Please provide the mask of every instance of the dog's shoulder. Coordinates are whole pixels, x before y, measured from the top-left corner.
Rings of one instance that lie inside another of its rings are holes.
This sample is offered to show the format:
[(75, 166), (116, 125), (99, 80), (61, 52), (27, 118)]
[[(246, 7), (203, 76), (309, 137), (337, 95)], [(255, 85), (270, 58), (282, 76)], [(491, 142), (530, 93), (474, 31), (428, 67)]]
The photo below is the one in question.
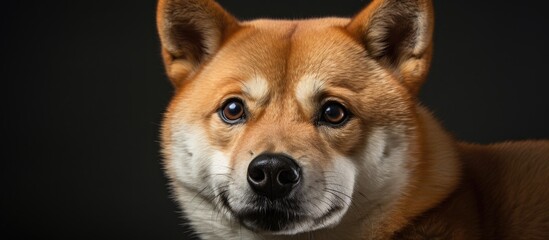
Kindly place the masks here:
[(405, 228), (395, 235), (393, 239), (549, 239), (546, 229), (549, 229), (549, 220), (546, 214), (539, 214), (549, 212), (549, 189), (546, 185), (549, 181), (549, 141), (520, 141), (486, 145), (460, 143), (456, 146), (462, 163), (463, 173), (459, 186), (448, 198), (436, 207), (416, 218)]
[(525, 197), (529, 194), (540, 196), (549, 196), (549, 189), (545, 186), (544, 182), (549, 182), (549, 140), (541, 140), (539, 141), (526, 141), (508, 142), (486, 145), (460, 143), (458, 148), (461, 160), (464, 166), (464, 171), (469, 174), (480, 187), (494, 194), (513, 194), (514, 196), (510, 200), (519, 200), (532, 201), (532, 198), (524, 199), (518, 199), (521, 197)]
[(460, 150), (466, 171), (474, 181), (480, 207), (486, 221), (485, 225), (492, 226), (492, 231), (501, 239), (548, 239), (549, 219), (547, 215), (549, 211), (549, 189), (547, 185), (549, 181), (549, 141), (530, 141), (508, 142), (483, 146), (482, 145), (460, 144)]

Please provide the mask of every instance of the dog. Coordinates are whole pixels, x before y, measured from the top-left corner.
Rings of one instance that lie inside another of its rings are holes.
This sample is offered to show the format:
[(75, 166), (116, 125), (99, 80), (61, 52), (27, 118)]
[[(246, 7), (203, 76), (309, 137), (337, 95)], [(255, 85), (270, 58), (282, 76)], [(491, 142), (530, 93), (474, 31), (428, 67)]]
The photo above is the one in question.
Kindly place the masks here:
[(157, 9), (157, 23), (167, 75), (176, 91), (166, 111), (161, 130), (161, 141), (165, 170), (174, 195), (190, 225), (200, 239), (549, 239), (549, 141), (544, 140), (479, 145), (456, 141), (418, 101), (418, 92), (429, 70), (433, 47), (433, 8), (431, 0), (374, 0), (352, 18), (326, 18), (302, 20), (268, 20), (239, 21), (212, 0), (160, 0)]

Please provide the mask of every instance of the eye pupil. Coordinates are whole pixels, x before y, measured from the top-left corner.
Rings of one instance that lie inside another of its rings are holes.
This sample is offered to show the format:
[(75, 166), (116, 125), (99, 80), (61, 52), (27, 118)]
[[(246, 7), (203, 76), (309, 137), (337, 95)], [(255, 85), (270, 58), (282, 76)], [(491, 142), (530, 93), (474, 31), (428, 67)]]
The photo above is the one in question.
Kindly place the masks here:
[(236, 103), (232, 103), (228, 105), (228, 111), (230, 114), (231, 115), (238, 115), (241, 111), (241, 110), (240, 106)]
[(238, 100), (230, 100), (230, 101), (226, 103), (224, 107), (223, 106), (221, 114), (223, 120), (228, 123), (235, 123), (240, 120), (243, 119), (244, 115), (244, 108), (242, 103)]

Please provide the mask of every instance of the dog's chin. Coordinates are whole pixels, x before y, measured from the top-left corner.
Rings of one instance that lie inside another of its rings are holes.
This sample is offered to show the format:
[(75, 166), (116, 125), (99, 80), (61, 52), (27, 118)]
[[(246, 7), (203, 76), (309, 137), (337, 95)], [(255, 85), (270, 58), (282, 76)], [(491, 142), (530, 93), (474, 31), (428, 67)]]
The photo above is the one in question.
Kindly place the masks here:
[(331, 208), (319, 218), (315, 218), (306, 212), (300, 204), (298, 200), (286, 199), (281, 199), (272, 201), (262, 197), (253, 197), (247, 201), (246, 207), (236, 210), (230, 206), (226, 198), (222, 197), (225, 206), (240, 223), (243, 227), (256, 233), (272, 235), (293, 235), (316, 230), (327, 227), (333, 226), (339, 222), (337, 215), (342, 215), (343, 208), (335, 206)]

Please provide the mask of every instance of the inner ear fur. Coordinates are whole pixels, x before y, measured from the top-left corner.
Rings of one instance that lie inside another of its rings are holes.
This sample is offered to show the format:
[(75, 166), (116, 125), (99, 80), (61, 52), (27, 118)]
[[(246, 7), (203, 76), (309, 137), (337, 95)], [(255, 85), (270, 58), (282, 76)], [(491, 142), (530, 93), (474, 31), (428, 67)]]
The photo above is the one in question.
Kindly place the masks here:
[(211, 0), (159, 0), (157, 10), (157, 26), (162, 46), (162, 54), (167, 74), (174, 86), (179, 86), (183, 80), (188, 78), (198, 67), (218, 51), (223, 42), (234, 32), (238, 29), (238, 21), (215, 2)]
[(346, 29), (364, 45), (369, 55), (390, 71), (401, 83), (407, 87), (412, 94), (417, 94), (421, 85), (426, 79), (432, 56), (432, 38), (434, 23), (432, 0), (373, 0), (368, 6), (352, 19)]

